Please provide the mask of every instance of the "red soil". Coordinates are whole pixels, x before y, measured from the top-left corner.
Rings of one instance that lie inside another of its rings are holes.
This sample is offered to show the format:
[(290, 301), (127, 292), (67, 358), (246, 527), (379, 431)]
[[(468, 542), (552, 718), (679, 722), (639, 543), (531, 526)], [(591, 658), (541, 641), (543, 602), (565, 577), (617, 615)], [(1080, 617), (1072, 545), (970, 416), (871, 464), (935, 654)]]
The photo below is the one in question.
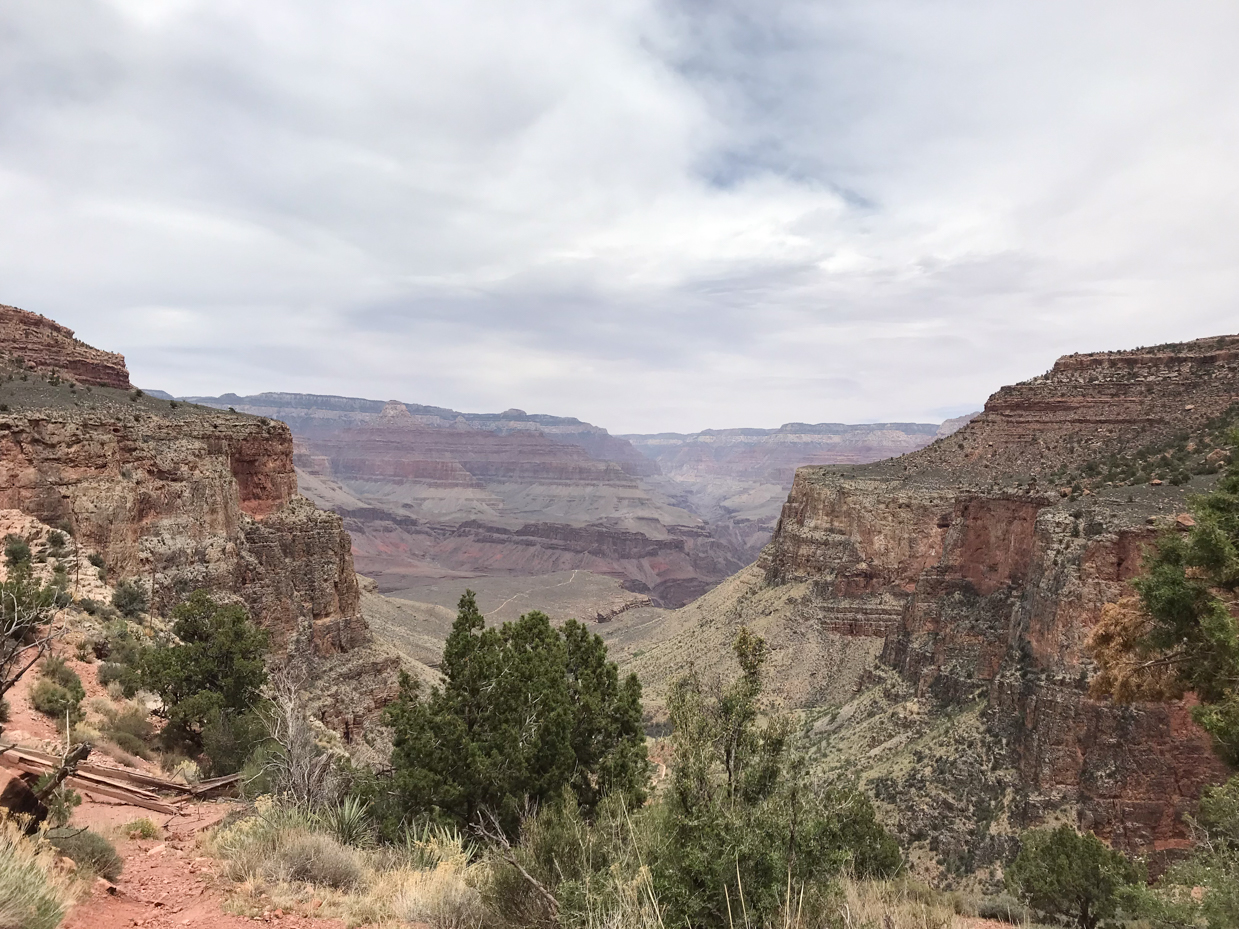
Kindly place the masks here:
[(222, 907), (225, 897), (223, 882), (212, 876), (216, 861), (201, 855), (197, 845), (198, 834), (218, 822), (236, 805), (227, 803), (188, 804), (180, 815), (167, 819), (133, 807), (86, 802), (74, 812), (74, 825), (87, 825), (104, 833), (119, 823), (146, 816), (164, 828), (162, 837), (152, 840), (121, 839), (116, 846), (124, 861), (124, 869), (115, 886), (99, 880), (89, 897), (75, 907), (64, 924), (64, 929), (125, 929), (135, 925), (155, 929), (250, 929), (256, 921), (297, 929), (344, 929), (340, 920), (318, 920), (305, 915), (274, 911), (253, 918), (226, 914)]

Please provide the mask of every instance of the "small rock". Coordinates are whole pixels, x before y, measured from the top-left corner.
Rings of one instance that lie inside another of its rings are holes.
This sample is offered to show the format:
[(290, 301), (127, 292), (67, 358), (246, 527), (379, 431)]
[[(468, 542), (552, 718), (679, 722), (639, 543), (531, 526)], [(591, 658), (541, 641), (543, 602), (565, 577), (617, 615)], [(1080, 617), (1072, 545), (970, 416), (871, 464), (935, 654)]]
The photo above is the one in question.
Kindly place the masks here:
[(1152, 486), (1161, 486), (1163, 483), (1163, 481), (1159, 479), (1153, 479), (1148, 482)]
[(1178, 527), (1185, 529), (1190, 529), (1196, 525), (1196, 521), (1190, 514), (1184, 513), (1175, 517), (1175, 522)]
[(162, 854), (166, 848), (166, 844), (160, 844), (153, 847), (146, 852), (147, 856), (154, 856)]
[(74, 873), (77, 869), (77, 864), (72, 859), (65, 856), (57, 858), (57, 863), (60, 868), (67, 873)]

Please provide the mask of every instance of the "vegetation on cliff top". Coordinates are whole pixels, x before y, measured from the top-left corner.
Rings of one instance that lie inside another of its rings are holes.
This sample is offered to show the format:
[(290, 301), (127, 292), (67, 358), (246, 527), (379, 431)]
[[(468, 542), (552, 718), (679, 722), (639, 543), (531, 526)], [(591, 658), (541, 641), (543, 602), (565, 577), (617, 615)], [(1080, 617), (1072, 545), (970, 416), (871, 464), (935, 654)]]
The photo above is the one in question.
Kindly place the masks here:
[[(1094, 694), (1126, 701), (1175, 699), (1192, 690), (1201, 702), (1192, 711), (1199, 724), (1212, 736), (1216, 753), (1232, 766), (1239, 765), (1239, 579), (1239, 462), (1232, 461), (1213, 492), (1192, 498), (1190, 505), (1196, 523), (1185, 531), (1167, 530), (1146, 555), (1144, 574), (1133, 582), (1137, 596), (1109, 607), (1088, 642), (1100, 670), (1093, 683)], [(1158, 926), (1196, 926), (1218, 929), (1239, 925), (1239, 778), (1204, 792), (1197, 818), (1191, 821), (1198, 843), (1192, 857), (1172, 868), (1155, 889), (1144, 895), (1142, 908)], [(1230, 432), (1229, 444), (1239, 446), (1239, 432)]]

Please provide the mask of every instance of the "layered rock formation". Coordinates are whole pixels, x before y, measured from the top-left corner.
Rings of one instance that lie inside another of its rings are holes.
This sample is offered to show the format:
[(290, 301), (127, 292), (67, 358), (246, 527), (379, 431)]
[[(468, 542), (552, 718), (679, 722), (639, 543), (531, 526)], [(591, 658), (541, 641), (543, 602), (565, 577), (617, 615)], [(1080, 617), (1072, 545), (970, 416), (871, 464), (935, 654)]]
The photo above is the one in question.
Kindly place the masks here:
[(440, 576), (509, 575), (546, 576), (579, 569), (618, 578), (633, 590), (673, 606), (689, 601), (741, 566), (749, 552), (728, 536), (718, 537), (700, 517), (675, 504), (648, 484), (658, 465), (603, 429), (569, 418), (527, 414), (515, 409), (496, 414), (469, 414), (413, 404), (291, 394), (267, 394), (251, 397), (198, 398), (215, 406), (284, 419), (297, 435), (296, 465), (303, 490), (317, 503), (344, 515), (359, 566), (386, 590), (401, 590), (417, 579)]
[[(72, 533), (78, 546), (102, 557), (111, 582), (130, 578), (148, 590), (155, 611), (167, 610), (191, 590), (202, 588), (244, 601), (255, 620), (271, 631), (275, 647), (289, 660), (310, 666), (323, 685), (337, 677), (348, 652), (353, 673), (366, 672), (358, 687), (369, 695), (355, 706), (324, 705), (322, 715), (342, 728), (360, 728), (393, 693), (395, 660), (390, 654), (364, 653), (371, 639), (361, 609), (349, 538), (338, 515), (320, 510), (297, 492), (291, 432), (283, 423), (122, 392), (129, 382), (122, 359), (77, 343), (63, 327), (46, 322), (3, 329), (5, 373), (0, 388), (0, 509), (16, 510)], [(32, 359), (46, 375), (28, 373)], [(0, 326), (14, 315), (0, 313)]]
[(123, 356), (96, 349), (76, 339), (72, 330), (44, 317), (12, 306), (0, 305), (0, 349), (23, 369), (48, 373), (57, 372), (84, 385), (129, 389), (130, 383)]
[[(744, 590), (714, 604), (702, 600), (699, 618), (644, 654), (635, 665), (657, 681), (666, 675), (660, 656), (697, 637), (726, 638), (742, 622), (774, 629), (773, 680), (787, 702), (807, 708), (838, 699), (843, 720), (822, 716), (823, 763), (828, 767), (853, 737), (847, 770), (863, 775), (911, 844), (932, 850), (941, 867), (981, 868), (1002, 858), (1010, 831), (1063, 812), (1128, 851), (1150, 856), (1155, 868), (1190, 839), (1182, 814), (1191, 810), (1203, 787), (1228, 776), (1184, 703), (1120, 706), (1087, 697), (1092, 666), (1083, 646), (1104, 605), (1130, 593), (1128, 583), (1141, 569), (1143, 549), (1213, 478), (1200, 474), (1184, 485), (1101, 486), (1087, 493), (1056, 486), (1048, 473), (1101, 458), (1138, 456), (1147, 444), (1192, 433), (1239, 402), (1239, 338), (1229, 337), (1136, 351), (1069, 356), (1042, 377), (997, 392), (971, 424), (925, 449), (877, 465), (800, 468), (771, 541)], [(879, 681), (887, 702), (839, 697)], [(869, 672), (853, 658), (879, 642), (882, 656)], [(808, 680), (780, 672), (803, 667), (837, 678)], [(967, 738), (947, 735), (970, 719)], [(894, 684), (879, 671), (893, 669)]]
[(963, 417), (940, 424), (896, 423), (859, 425), (788, 423), (776, 429), (722, 429), (690, 434), (670, 433), (622, 436), (658, 465), (662, 478), (658, 486), (679, 503), (710, 521), (717, 535), (729, 537), (744, 553), (746, 563), (755, 559), (763, 546), (768, 542), (797, 467), (821, 464), (861, 464), (897, 456), (923, 447), (962, 426), (970, 417)]

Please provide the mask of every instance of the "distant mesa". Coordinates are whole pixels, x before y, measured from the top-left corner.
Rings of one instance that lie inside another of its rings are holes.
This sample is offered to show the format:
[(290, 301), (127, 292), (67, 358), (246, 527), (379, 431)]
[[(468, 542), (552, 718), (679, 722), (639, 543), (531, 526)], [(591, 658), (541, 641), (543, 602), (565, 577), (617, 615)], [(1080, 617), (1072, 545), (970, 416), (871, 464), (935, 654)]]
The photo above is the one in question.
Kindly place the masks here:
[(798, 465), (870, 461), (924, 447), (942, 432), (941, 424), (790, 424), (777, 429), (718, 430), (689, 435), (619, 436), (577, 418), (534, 414), (513, 407), (500, 413), (469, 413), (413, 403), (290, 393), (269, 393), (246, 397), (229, 394), (190, 400), (285, 421), (297, 437), (297, 466), (302, 490), (319, 504), (342, 514), (353, 537), (358, 568), (389, 592), (416, 577), (465, 575), (543, 575), (579, 569), (609, 576), (669, 607), (687, 602), (756, 558), (770, 536)]

